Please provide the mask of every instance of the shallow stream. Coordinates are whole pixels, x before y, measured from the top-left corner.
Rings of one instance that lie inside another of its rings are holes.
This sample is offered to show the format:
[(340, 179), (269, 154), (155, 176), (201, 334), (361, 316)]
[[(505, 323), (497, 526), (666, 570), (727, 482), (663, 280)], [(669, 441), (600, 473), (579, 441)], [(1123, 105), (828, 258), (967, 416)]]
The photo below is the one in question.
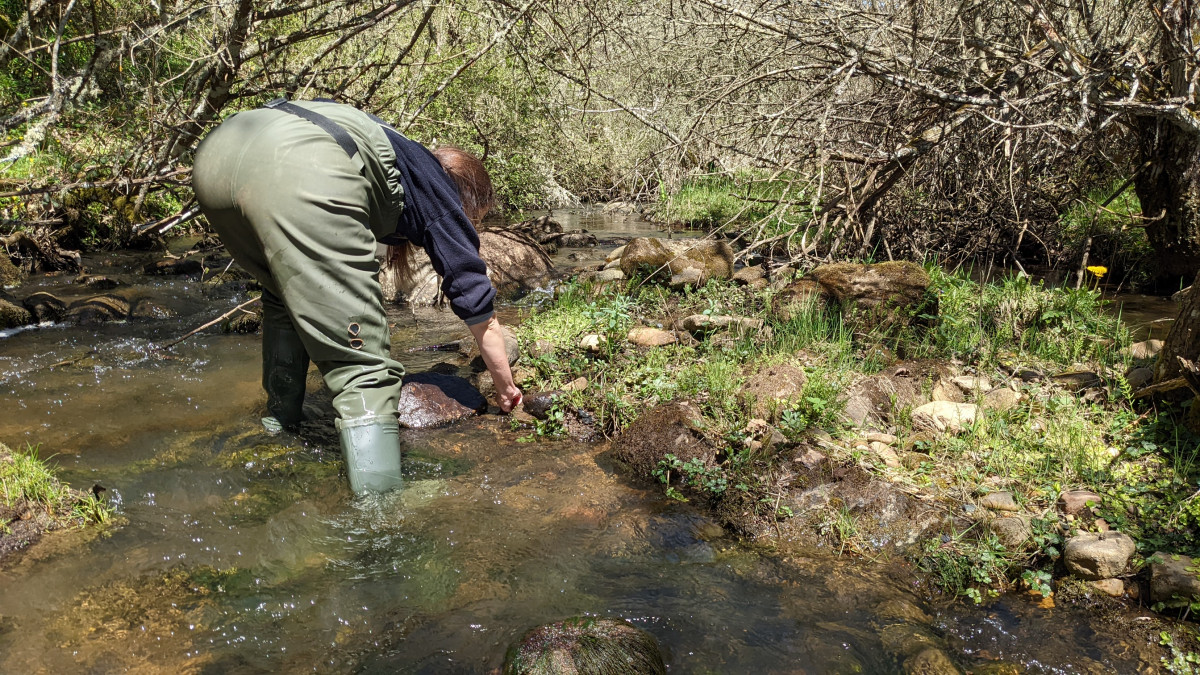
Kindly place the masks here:
[[(316, 422), (299, 435), (266, 436), (261, 430), (258, 337), (206, 332), (165, 353), (149, 350), (232, 307), (242, 297), (183, 279), (153, 279), (130, 273), (143, 258), (124, 254), (91, 259), (88, 270), (127, 282), (114, 293), (148, 296), (178, 316), (85, 328), (45, 327), (0, 337), (0, 440), (12, 447), (39, 446), (76, 488), (104, 487), (118, 507), (121, 522), (102, 538), (79, 542), (80, 534), (61, 536), (0, 570), (0, 673), (139, 672), (256, 673), (278, 672), (481, 673), (499, 669), (508, 645), (533, 626), (579, 614), (622, 617), (651, 632), (662, 644), (671, 673), (899, 673), (879, 633), (878, 606), (899, 602), (925, 606), (955, 657), (967, 664), (1001, 659), (1033, 672), (1133, 672), (1158, 656), (1080, 609), (1044, 609), (1021, 598), (1006, 598), (988, 608), (927, 605), (925, 590), (900, 568), (824, 552), (786, 559), (740, 544), (702, 514), (631, 482), (611, 465), (604, 443), (526, 442), (502, 419), (492, 415), (437, 431), (406, 431), (408, 484), (401, 494), (355, 501), (347, 489), (331, 424)], [(461, 323), (435, 311), (396, 311), (393, 349), (413, 372), (431, 367), (446, 355), (406, 349), (465, 336)], [(600, 249), (559, 251), (558, 261), (599, 259), (616, 238), (655, 233), (653, 226), (635, 219), (570, 214), (563, 225), (599, 232)], [(64, 277), (41, 277), (20, 291), (48, 290), (66, 299), (88, 295)]]

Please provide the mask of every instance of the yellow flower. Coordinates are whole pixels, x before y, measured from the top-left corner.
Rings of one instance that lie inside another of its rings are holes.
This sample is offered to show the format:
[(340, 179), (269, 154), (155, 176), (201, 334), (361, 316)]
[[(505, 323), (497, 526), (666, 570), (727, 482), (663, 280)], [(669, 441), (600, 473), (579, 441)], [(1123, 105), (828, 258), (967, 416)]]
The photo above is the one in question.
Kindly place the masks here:
[(1108, 269), (1103, 266), (1090, 266), (1086, 268), (1088, 272), (1092, 273), (1097, 279), (1101, 278), (1107, 273)]

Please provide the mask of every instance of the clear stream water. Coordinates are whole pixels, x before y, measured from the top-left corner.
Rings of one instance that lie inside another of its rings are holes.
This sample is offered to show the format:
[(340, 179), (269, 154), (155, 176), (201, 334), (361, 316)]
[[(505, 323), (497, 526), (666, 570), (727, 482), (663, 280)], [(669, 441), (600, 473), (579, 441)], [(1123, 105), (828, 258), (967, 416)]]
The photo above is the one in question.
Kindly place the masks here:
[[(1095, 616), (1073, 608), (1044, 609), (1020, 598), (1004, 598), (987, 608), (927, 605), (910, 576), (884, 564), (820, 553), (785, 559), (741, 544), (700, 513), (628, 480), (611, 465), (604, 443), (525, 442), (496, 415), (439, 430), (406, 432), (408, 484), (399, 495), (355, 501), (339, 473), (339, 454), (327, 418), (299, 434), (268, 437), (261, 430), (258, 337), (206, 332), (165, 353), (149, 350), (235, 305), (240, 296), (183, 279), (152, 279), (131, 273), (143, 259), (134, 254), (93, 257), (88, 270), (128, 282), (114, 293), (147, 297), (175, 311), (178, 318), (134, 321), (91, 328), (51, 326), (0, 337), (0, 440), (12, 447), (39, 445), (75, 487), (103, 486), (119, 508), (119, 524), (103, 537), (67, 534), (0, 568), (0, 673), (261, 673), (274, 672), (483, 673), (498, 671), (508, 645), (537, 624), (581, 614), (622, 617), (651, 632), (662, 644), (671, 673), (892, 673), (900, 666), (883, 648), (874, 609), (900, 599), (925, 606), (953, 655), (971, 664), (999, 658), (1034, 672), (1131, 672), (1146, 665), (1143, 646), (1109, 633)], [(413, 372), (431, 367), (448, 355), (405, 350), (464, 336), (462, 324), (437, 311), (395, 311), (393, 349)], [(656, 233), (652, 225), (635, 219), (568, 213), (566, 227), (587, 227), (602, 236), (599, 250), (562, 250), (556, 257), (563, 266), (602, 257), (614, 238)], [(65, 277), (40, 277), (19, 291), (47, 290), (67, 299), (89, 295)]]

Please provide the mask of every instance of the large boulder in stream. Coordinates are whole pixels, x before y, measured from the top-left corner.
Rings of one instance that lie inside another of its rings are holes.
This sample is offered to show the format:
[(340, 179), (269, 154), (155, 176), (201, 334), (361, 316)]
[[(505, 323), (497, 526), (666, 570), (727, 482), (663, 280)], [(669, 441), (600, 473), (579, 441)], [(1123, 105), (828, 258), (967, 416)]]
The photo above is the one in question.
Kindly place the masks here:
[(936, 304), (926, 295), (931, 279), (920, 265), (910, 262), (895, 261), (875, 264), (837, 263), (816, 267), (810, 274), (840, 306), (844, 316), (855, 325), (865, 327), (881, 326), (886, 327), (906, 326), (921, 314), (936, 314)]
[[(480, 232), (480, 257), (487, 264), (489, 278), (500, 293), (508, 293), (532, 290), (546, 283), (553, 273), (553, 265), (545, 251), (536, 241), (521, 233), (494, 229)], [(441, 292), (441, 278), (433, 268), (429, 258), (423, 249), (414, 248), (410, 265), (412, 273), (409, 279), (402, 278), (399, 267), (385, 257), (381, 263), (380, 278), (384, 300), (390, 302), (404, 300), (413, 305), (438, 305), (446, 301)]]
[(632, 240), (625, 245), (621, 258), (620, 267), (626, 276), (645, 275), (663, 279), (688, 279), (699, 285), (711, 279), (730, 279), (733, 273), (733, 251), (727, 242), (703, 239), (667, 239), (640, 237)]
[(31, 312), (37, 322), (56, 322), (61, 320), (67, 309), (67, 304), (52, 294), (44, 292), (37, 292), (23, 300), (22, 305)]
[(398, 407), (400, 425), (409, 428), (430, 428), (445, 425), (487, 411), (487, 400), (466, 379), (451, 375), (429, 372), (405, 375)]
[(79, 325), (95, 325), (128, 319), (130, 312), (130, 302), (121, 296), (110, 294), (104, 294), (87, 298), (71, 303), (64, 316), (65, 321)]
[(507, 653), (503, 671), (504, 675), (665, 675), (666, 669), (658, 644), (653, 636), (625, 621), (591, 617), (575, 617), (536, 628), (528, 632)]

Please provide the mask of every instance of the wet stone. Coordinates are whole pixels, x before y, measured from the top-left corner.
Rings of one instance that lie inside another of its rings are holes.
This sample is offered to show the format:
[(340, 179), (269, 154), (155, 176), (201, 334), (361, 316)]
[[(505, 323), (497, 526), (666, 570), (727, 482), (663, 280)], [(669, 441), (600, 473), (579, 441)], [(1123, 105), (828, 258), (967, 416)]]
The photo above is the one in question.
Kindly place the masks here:
[(38, 292), (28, 297), (22, 302), (23, 306), (31, 312), (37, 322), (55, 322), (60, 321), (66, 312), (67, 306), (63, 301), (50, 293)]
[(553, 407), (562, 397), (562, 392), (552, 391), (553, 392), (532, 393), (524, 396), (522, 405), (525, 412), (537, 419), (542, 420), (547, 419)]
[(191, 258), (186, 258), (178, 260), (163, 260), (148, 264), (143, 269), (143, 273), (149, 275), (160, 275), (164, 276), (181, 275), (198, 275), (203, 273), (203, 264), (198, 260)]
[(1089, 580), (1105, 579), (1119, 576), (1124, 573), (1136, 549), (1134, 540), (1125, 534), (1116, 532), (1105, 533), (1083, 533), (1067, 540), (1064, 549), (1064, 562), (1069, 572), (1081, 578)]
[(624, 621), (591, 617), (576, 617), (532, 629), (507, 651), (503, 675), (582, 675), (591, 673), (613, 675), (665, 675), (666, 669), (659, 647), (654, 637)]
[(106, 294), (91, 297), (72, 303), (67, 310), (64, 319), (69, 322), (79, 325), (95, 325), (128, 319), (130, 309), (130, 304), (126, 299), (116, 295)]
[(487, 401), (466, 379), (450, 375), (431, 373), (418, 373), (405, 376), (398, 407), (400, 425), (410, 428), (431, 428), (451, 423), (487, 411)]

